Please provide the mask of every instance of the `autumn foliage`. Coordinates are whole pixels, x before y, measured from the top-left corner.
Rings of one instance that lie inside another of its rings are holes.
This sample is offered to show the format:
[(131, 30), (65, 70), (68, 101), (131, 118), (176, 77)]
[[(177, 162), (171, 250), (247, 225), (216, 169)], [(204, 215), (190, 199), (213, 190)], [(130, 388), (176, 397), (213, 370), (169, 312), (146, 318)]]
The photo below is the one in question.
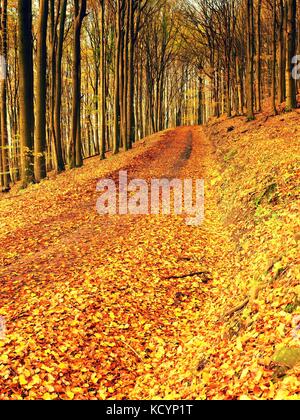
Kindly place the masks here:
[[(171, 130), (151, 138), (132, 151), (101, 163), (93, 159), (83, 169), (70, 171), (23, 192), (12, 192), (1, 200), (1, 314), (7, 321), (7, 338), (1, 342), (1, 399), (84, 399), (131, 398), (260, 399), (298, 397), (299, 387), (297, 367), (278, 364), (273, 360), (276, 349), (298, 346), (298, 337), (292, 334), (298, 314), (299, 252), (299, 171), (297, 167), (299, 148), (294, 121), (298, 120), (298, 112), (259, 123), (265, 118), (246, 126), (241, 118), (212, 122), (205, 131), (199, 128)], [(97, 178), (114, 174), (118, 168), (128, 168), (132, 177), (150, 178), (170, 174), (185, 149), (190, 132), (193, 138), (193, 150), (189, 161), (181, 162), (179, 177), (203, 177), (207, 178), (206, 221), (202, 227), (187, 227), (182, 216), (117, 216), (101, 217), (95, 212)], [(246, 301), (243, 307), (235, 309)]]

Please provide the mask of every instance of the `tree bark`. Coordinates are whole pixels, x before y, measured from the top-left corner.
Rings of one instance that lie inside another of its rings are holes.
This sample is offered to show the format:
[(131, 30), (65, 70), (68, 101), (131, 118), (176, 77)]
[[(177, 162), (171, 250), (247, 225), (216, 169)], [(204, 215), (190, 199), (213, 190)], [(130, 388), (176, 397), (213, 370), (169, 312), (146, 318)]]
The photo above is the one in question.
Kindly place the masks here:
[(289, 111), (297, 107), (296, 90), (296, 82), (293, 78), (292, 74), (294, 65), (292, 61), (296, 54), (296, 0), (286, 0), (287, 19), (286, 32), (286, 90), (287, 88), (286, 97), (286, 110)]
[(0, 0), (0, 53), (2, 56), (2, 64), (1, 62), (2, 69), (0, 69), (2, 74), (0, 80), (0, 99), (1, 103), (0, 118), (1, 123), (0, 132), (1, 136), (0, 143), (1, 151), (0, 155), (1, 163), (0, 167), (2, 172), (1, 177), (1, 188), (3, 192), (9, 191), (11, 178), (10, 179), (9, 157), (9, 153), (8, 149), (9, 145), (8, 140), (8, 133), (7, 110), (7, 60), (8, 56), (7, 23), (7, 0), (3, 0), (2, 3)]
[(83, 164), (82, 148), (81, 133), (81, 30), (83, 21), (86, 14), (86, 0), (74, 0), (75, 6), (74, 28), (73, 51), (73, 73), (72, 77), (73, 91), (72, 114), (72, 119), (71, 160), (70, 165), (72, 168), (77, 167), (81, 167)]
[(115, 39), (115, 74), (114, 111), (114, 135), (113, 150), (113, 154), (119, 153), (120, 143), (120, 79), (119, 75), (120, 63), (121, 36), (121, 0), (117, 0), (116, 11)]
[(101, 160), (105, 159), (106, 145), (106, 73), (105, 40), (105, 0), (100, 0), (100, 74), (101, 72), (100, 80), (101, 102), (101, 129), (100, 152), (100, 158)]
[(47, 82), (46, 78), (47, 68), (47, 34), (48, 12), (48, 0), (40, 0), (39, 22), (38, 27), (37, 52), (37, 71), (36, 94), (36, 122), (35, 145), (35, 178), (37, 182), (39, 182), (46, 177), (46, 131), (46, 110), (47, 88)]
[(284, 0), (279, 0), (280, 17), (279, 22), (279, 54), (278, 58), (279, 68), (279, 76), (278, 95), (278, 99), (281, 104), (285, 99), (286, 92), (285, 85), (285, 65), (286, 67), (285, 58), (286, 60), (285, 53), (285, 33), (284, 29), (285, 25), (285, 13)]
[(247, 81), (246, 79), (247, 87), (247, 116), (248, 120), (254, 120), (254, 42), (253, 25), (254, 21), (253, 4), (253, 0), (246, 0), (247, 8)]
[(20, 132), (21, 154), (21, 174), (23, 187), (27, 187), (29, 184), (34, 182), (34, 159), (33, 155), (34, 137), (34, 119), (33, 82), (33, 50), (32, 27), (32, 0), (18, 0), (18, 11), (19, 33), (18, 45), (19, 47), (19, 70), (20, 92)]
[(276, 0), (273, 0), (273, 23), (272, 28), (273, 26), (272, 43), (273, 50), (272, 53), (272, 110), (274, 115), (277, 115), (276, 102), (276, 74), (277, 56), (276, 51), (277, 53), (276, 32), (276, 26), (277, 20), (276, 9), (277, 3), (276, 5)]
[(256, 107), (258, 112), (261, 112), (262, 108), (262, 82), (261, 78), (262, 74), (261, 57), (262, 46), (261, 33), (261, 18), (262, 0), (258, 0), (257, 9), (257, 19), (256, 42), (256, 95)]
[(65, 170), (65, 165), (63, 155), (62, 143), (61, 122), (61, 115), (62, 81), (62, 68), (63, 46), (64, 41), (65, 25), (67, 4), (67, 0), (63, 0), (61, 5), (60, 16), (59, 30), (57, 47), (56, 62), (55, 70), (56, 74), (55, 79), (55, 92), (54, 121), (55, 143), (57, 162), (57, 172), (61, 172)]

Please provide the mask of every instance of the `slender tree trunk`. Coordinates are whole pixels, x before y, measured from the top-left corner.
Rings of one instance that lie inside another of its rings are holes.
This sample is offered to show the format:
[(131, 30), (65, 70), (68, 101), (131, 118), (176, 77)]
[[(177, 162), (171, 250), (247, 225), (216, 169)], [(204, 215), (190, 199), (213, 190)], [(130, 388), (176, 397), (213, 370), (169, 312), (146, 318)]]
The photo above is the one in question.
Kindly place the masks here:
[(144, 103), (143, 98), (144, 89), (143, 88), (143, 82), (144, 76), (142, 58), (140, 59), (139, 80), (139, 91), (138, 104), (140, 112), (139, 113), (139, 119), (140, 135), (140, 139), (144, 138), (145, 132), (144, 126), (145, 122), (143, 108)]
[(131, 149), (133, 144), (135, 141), (135, 128), (134, 105), (134, 57), (135, 43), (134, 36), (135, 38), (134, 29), (134, 14), (135, 0), (131, 0), (129, 3), (129, 32), (128, 55), (128, 78), (127, 101), (127, 127), (128, 135), (127, 133), (128, 141), (128, 148)]
[(230, 57), (228, 56), (226, 62), (227, 60), (226, 67), (226, 103), (227, 117), (230, 118), (231, 118), (232, 114), (231, 101), (231, 74)]
[(114, 114), (114, 132), (113, 153), (115, 154), (119, 153), (120, 143), (120, 79), (119, 75), (120, 61), (121, 37), (121, 21), (120, 17), (121, 11), (121, 0), (117, 0), (116, 20), (115, 37), (115, 43), (116, 47), (115, 54), (115, 83)]
[(262, 78), (261, 53), (262, 49), (261, 32), (261, 18), (262, 0), (258, 0), (257, 9), (257, 19), (256, 42), (256, 95), (256, 99), (257, 111), (261, 113), (262, 107), (262, 83), (261, 76)]
[(82, 148), (81, 133), (81, 31), (83, 20), (86, 14), (86, 0), (75, 0), (74, 34), (73, 47), (73, 94), (72, 117), (72, 144), (71, 167), (81, 167), (83, 164)]
[(51, 68), (50, 89), (50, 116), (49, 114), (50, 121), (51, 143), (50, 150), (52, 150), (52, 155), (51, 168), (53, 167), (57, 170), (58, 165), (58, 161), (57, 152), (54, 123), (55, 96), (56, 76), (56, 61), (57, 39), (57, 32), (55, 12), (55, 0), (50, 0), (50, 50), (51, 48), (50, 57)]
[(33, 108), (34, 104), (33, 99), (33, 51), (32, 28), (32, 0), (18, 0), (18, 11), (19, 33), (19, 38), (18, 42), (19, 48), (19, 71), (20, 93), (20, 132), (21, 154), (21, 162), (22, 180), (23, 188), (34, 182), (34, 160), (33, 156), (34, 136), (34, 115)]
[(0, 98), (1, 104), (0, 117), (1, 125), (0, 129), (1, 137), (0, 143), (1, 149), (0, 157), (1, 161), (1, 169), (2, 173), (1, 178), (1, 183), (2, 191), (7, 192), (10, 188), (10, 180), (8, 141), (8, 133), (7, 110), (7, 62), (8, 54), (7, 31), (7, 0), (3, 0), (2, 2), (0, 1), (0, 48), (0, 53), (2, 56), (2, 60), (0, 72), (2, 73), (0, 76)]
[(202, 125), (203, 123), (203, 78), (201, 74), (198, 79), (198, 125)]
[(48, 12), (48, 0), (40, 0), (40, 10), (38, 30), (37, 51), (37, 72), (36, 95), (36, 122), (35, 145), (35, 178), (37, 182), (39, 182), (46, 177), (46, 131), (46, 110), (47, 88), (46, 71), (47, 73), (47, 34)]
[(101, 102), (101, 129), (100, 152), (100, 159), (105, 159), (106, 145), (106, 59), (105, 54), (106, 56), (105, 49), (105, 0), (100, 0), (100, 71), (101, 75), (100, 80)]
[(65, 165), (63, 155), (62, 143), (61, 122), (61, 115), (62, 81), (62, 68), (63, 46), (65, 29), (65, 25), (67, 4), (67, 0), (63, 0), (61, 5), (59, 30), (57, 50), (55, 71), (56, 69), (55, 84), (55, 93), (54, 122), (55, 142), (57, 161), (57, 171), (61, 172), (65, 170)]
[(247, 8), (247, 116), (248, 120), (254, 120), (254, 42), (253, 25), (254, 21), (253, 6), (253, 0), (246, 0)]
[(279, 0), (280, 17), (279, 22), (279, 55), (278, 59), (279, 67), (279, 75), (278, 96), (279, 102), (282, 103), (285, 99), (286, 90), (285, 89), (285, 65), (286, 67), (285, 60), (285, 33), (284, 29), (285, 23), (285, 13), (284, 0)]
[(123, 62), (122, 69), (122, 101), (121, 105), (122, 109), (121, 113), (122, 117), (122, 133), (124, 149), (125, 151), (129, 149), (128, 126), (128, 113), (127, 115), (128, 109), (127, 105), (128, 95), (128, 87), (129, 65), (128, 55), (129, 37), (129, 25), (130, 7), (129, 5), (132, 0), (125, 2), (124, 23), (125, 28), (124, 33), (122, 53)]
[(276, 101), (276, 69), (277, 59), (276, 54), (277, 50), (276, 35), (276, 25), (277, 21), (276, 6), (276, 0), (273, 0), (273, 25), (272, 44), (273, 48), (272, 55), (272, 110), (275, 116), (276, 114), (277, 116)]
[(286, 0), (287, 15), (286, 38), (286, 90), (287, 88), (286, 97), (286, 110), (288, 111), (293, 109), (297, 107), (296, 92), (296, 83), (294, 79), (292, 73), (294, 64), (293, 63), (293, 59), (296, 54), (296, 0)]

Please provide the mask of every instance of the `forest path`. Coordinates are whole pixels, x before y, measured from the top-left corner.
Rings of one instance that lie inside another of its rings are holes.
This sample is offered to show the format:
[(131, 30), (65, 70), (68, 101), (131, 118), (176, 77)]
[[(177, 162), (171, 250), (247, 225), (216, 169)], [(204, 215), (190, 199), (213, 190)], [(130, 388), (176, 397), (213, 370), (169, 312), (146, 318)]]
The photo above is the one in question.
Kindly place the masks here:
[[(219, 228), (212, 229), (211, 222), (197, 227), (187, 226), (183, 216), (99, 216), (96, 211), (96, 201), (100, 194), (95, 191), (97, 182), (93, 168), (82, 169), (83, 175), (69, 185), (61, 183), (56, 187), (55, 181), (49, 181), (49, 190), (39, 203), (39, 186), (27, 194), (37, 198), (26, 204), (26, 194), (10, 203), (10, 216), (24, 221), (7, 232), (0, 230), (2, 264), (0, 270), (1, 286), (0, 313), (6, 320), (8, 332), (7, 339), (0, 342), (0, 398), (130, 398), (138, 377), (149, 374), (155, 375), (156, 366), (175, 359), (179, 348), (199, 334), (199, 322), (204, 319), (208, 306), (214, 297), (213, 277), (226, 239)], [(123, 164), (116, 165), (109, 177), (117, 179), (119, 168), (128, 170), (129, 177), (147, 179), (169, 177), (200, 179), (205, 176), (208, 156), (212, 154), (212, 147), (200, 128), (187, 127), (167, 131), (161, 139)], [(204, 275), (176, 278), (193, 272), (208, 272)], [(14, 226), (11, 220), (7, 218), (8, 226)]]

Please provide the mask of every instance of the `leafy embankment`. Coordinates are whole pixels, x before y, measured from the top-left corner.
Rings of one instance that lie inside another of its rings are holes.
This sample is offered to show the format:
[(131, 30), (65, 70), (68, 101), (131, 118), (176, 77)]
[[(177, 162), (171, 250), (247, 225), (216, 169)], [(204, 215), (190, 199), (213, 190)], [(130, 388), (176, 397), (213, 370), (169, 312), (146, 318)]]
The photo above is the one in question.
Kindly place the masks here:
[(220, 165), (220, 176), (215, 180), (224, 223), (228, 228), (236, 246), (236, 252), (232, 259), (237, 270), (232, 287), (238, 289), (244, 296), (245, 307), (239, 312), (234, 313), (226, 327), (233, 340), (237, 337), (237, 343), (241, 350), (239, 366), (244, 369), (234, 373), (235, 380), (239, 380), (241, 389), (248, 397), (280, 398), (299, 397), (300, 387), (299, 366), (300, 328), (300, 296), (299, 245), (300, 161), (299, 112), (269, 118), (261, 114), (254, 123), (245, 123), (243, 118), (209, 124), (207, 131), (216, 148), (216, 156)]
[[(154, 380), (153, 376), (140, 378), (136, 387), (134, 396), (169, 398), (222, 399), (276, 399), (299, 398), (300, 388), (300, 322), (299, 219), (300, 175), (299, 112), (269, 118), (262, 114), (254, 122), (246, 123), (244, 118), (212, 120), (204, 130), (213, 147), (212, 154), (206, 155), (206, 222), (203, 228), (209, 231), (209, 248), (219, 252), (219, 261), (214, 268), (214, 281), (202, 304), (201, 318), (198, 322), (198, 335), (180, 347), (175, 361), (167, 361), (157, 368), (156, 379), (167, 377), (163, 385), (154, 386), (150, 392), (148, 387)], [(222, 242), (221, 255), (214, 241)], [(220, 234), (214, 239), (213, 232)]]

